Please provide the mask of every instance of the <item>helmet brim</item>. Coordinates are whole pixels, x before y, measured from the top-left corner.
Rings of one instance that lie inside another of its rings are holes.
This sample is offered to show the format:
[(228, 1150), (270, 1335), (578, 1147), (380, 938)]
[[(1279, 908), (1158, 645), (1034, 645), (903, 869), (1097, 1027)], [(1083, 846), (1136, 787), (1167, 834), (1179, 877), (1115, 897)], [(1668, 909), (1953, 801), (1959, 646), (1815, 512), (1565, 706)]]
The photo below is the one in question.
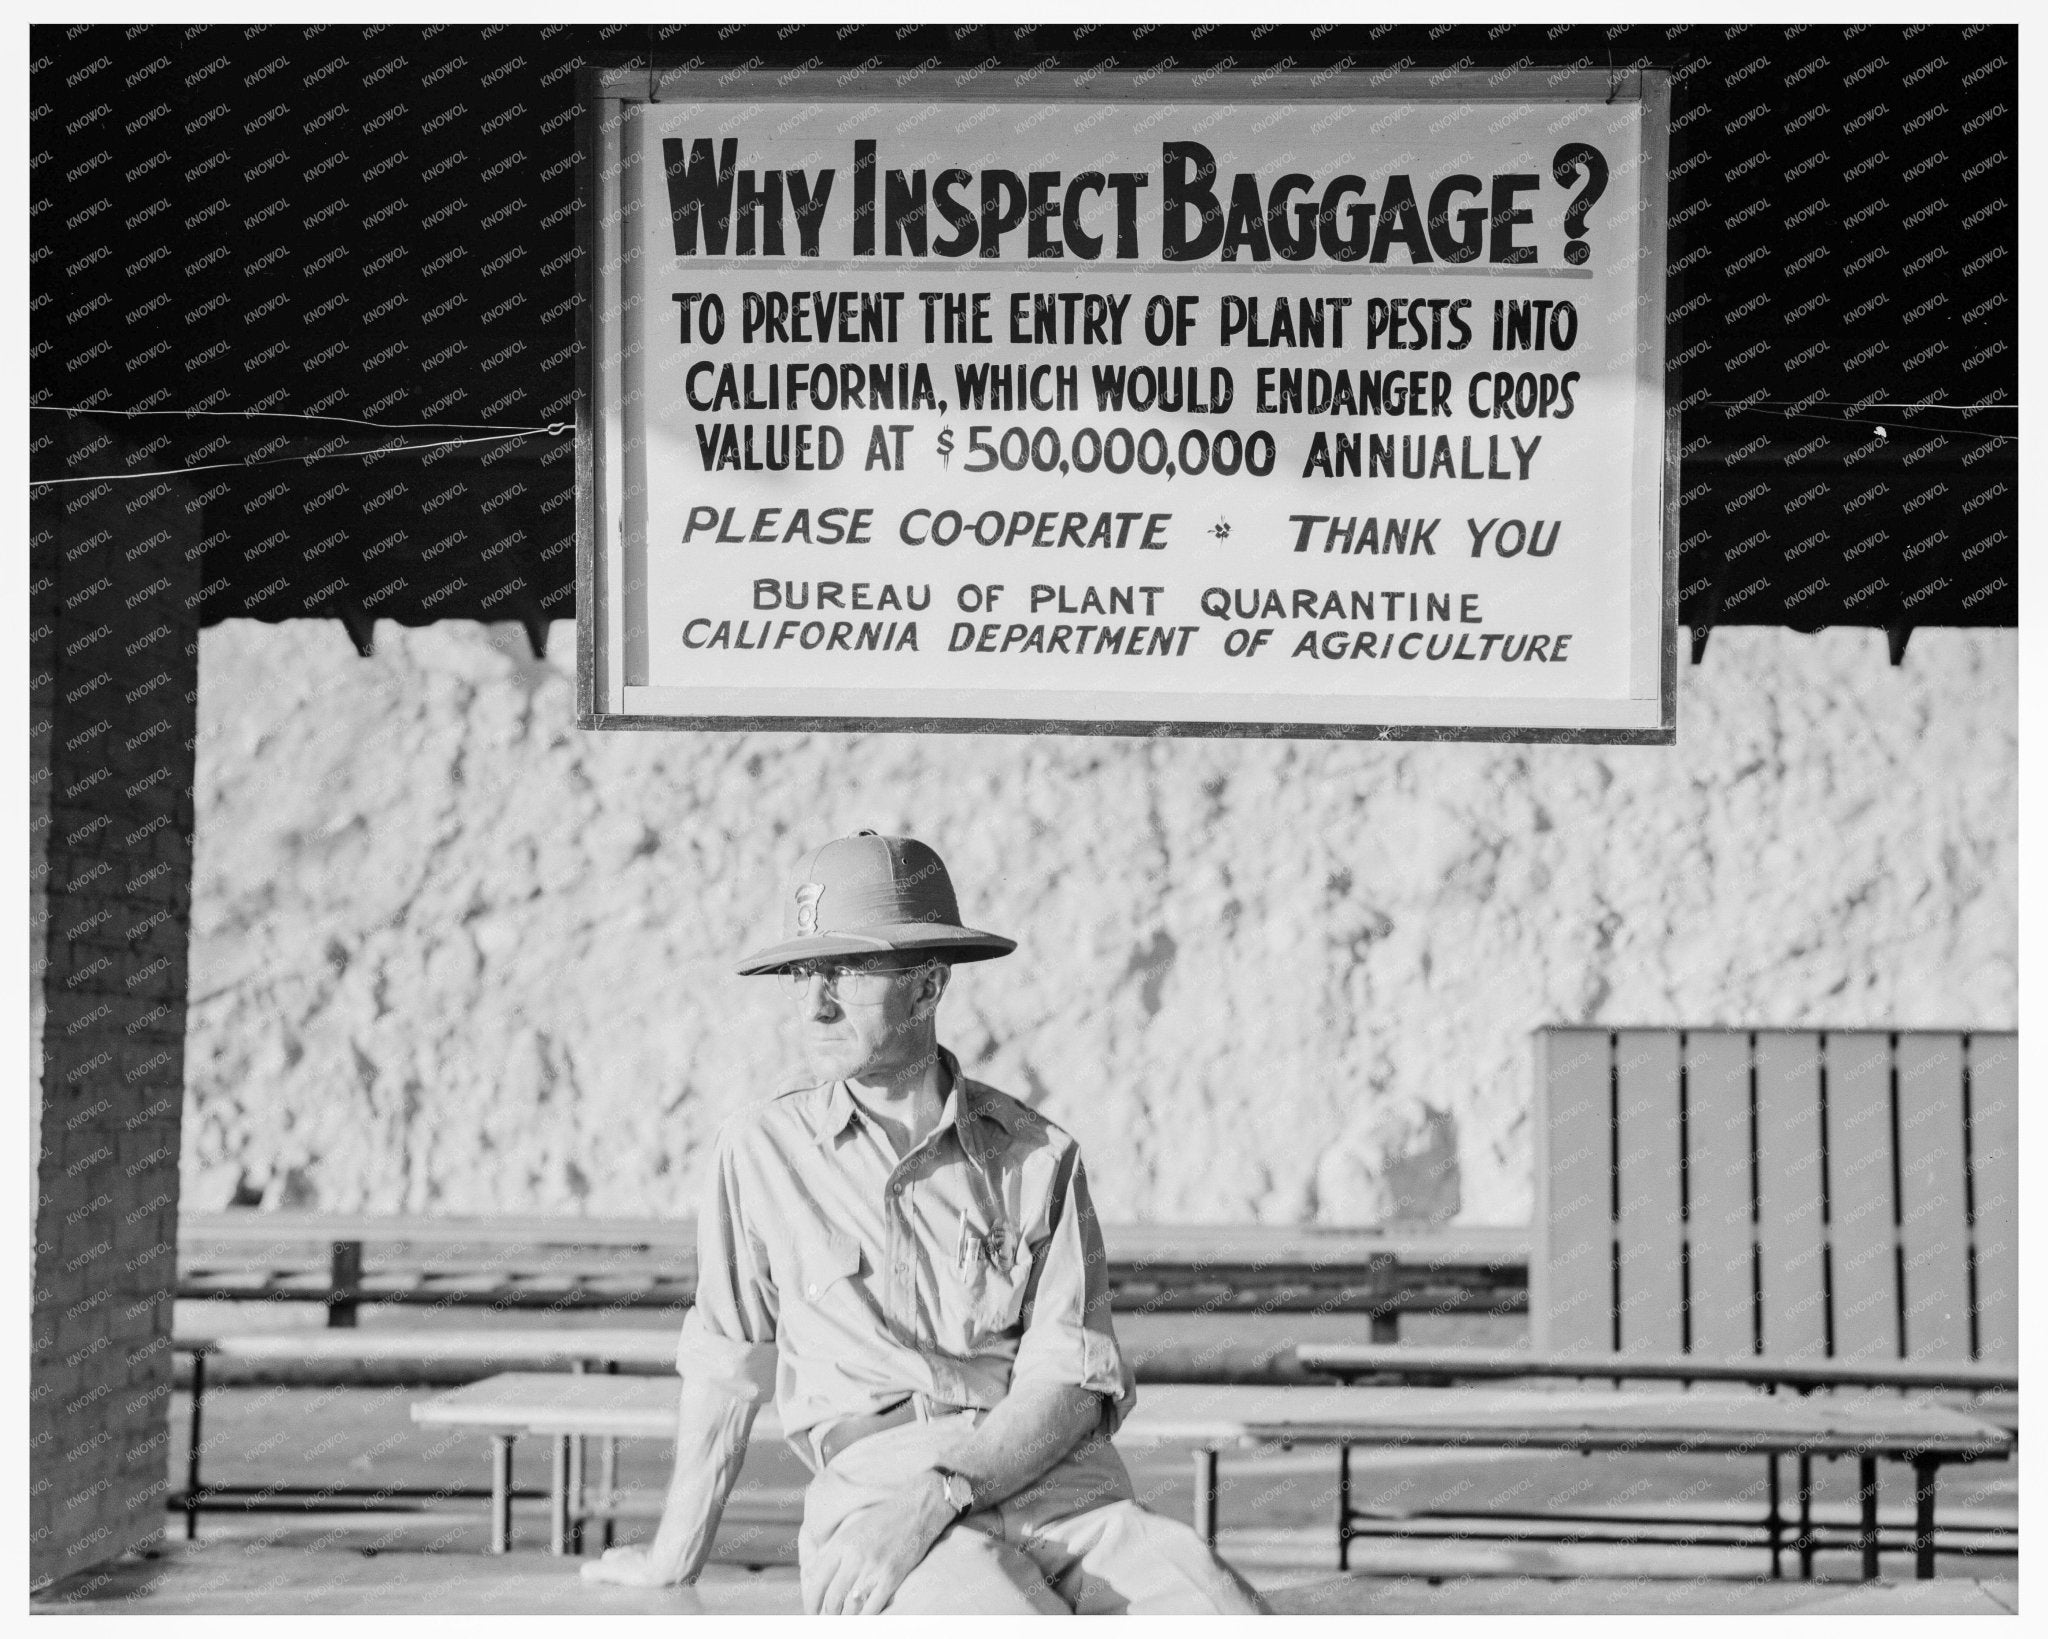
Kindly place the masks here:
[(919, 952), (957, 964), (1007, 956), (1018, 947), (1014, 939), (960, 926), (914, 922), (835, 931), (780, 942), (751, 954), (735, 968), (743, 976), (770, 974), (795, 962), (829, 957)]

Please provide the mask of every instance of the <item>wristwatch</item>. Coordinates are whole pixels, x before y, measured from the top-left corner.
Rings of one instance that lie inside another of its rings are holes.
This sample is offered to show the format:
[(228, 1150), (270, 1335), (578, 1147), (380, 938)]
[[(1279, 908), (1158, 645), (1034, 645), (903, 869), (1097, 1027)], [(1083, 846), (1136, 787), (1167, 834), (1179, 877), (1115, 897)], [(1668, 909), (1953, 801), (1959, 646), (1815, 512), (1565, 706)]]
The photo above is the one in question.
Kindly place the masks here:
[(945, 1495), (956, 1516), (962, 1516), (974, 1510), (975, 1502), (972, 1486), (966, 1475), (941, 1467), (935, 1467), (934, 1471), (941, 1479)]

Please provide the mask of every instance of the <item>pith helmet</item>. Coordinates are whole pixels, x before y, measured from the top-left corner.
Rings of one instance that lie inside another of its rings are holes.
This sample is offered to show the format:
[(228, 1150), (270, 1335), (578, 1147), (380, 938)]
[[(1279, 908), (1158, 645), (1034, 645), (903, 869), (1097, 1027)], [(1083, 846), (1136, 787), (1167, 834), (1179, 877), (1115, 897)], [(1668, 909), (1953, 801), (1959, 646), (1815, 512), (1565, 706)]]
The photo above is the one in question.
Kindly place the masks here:
[(782, 899), (783, 940), (750, 955), (736, 970), (743, 975), (766, 974), (796, 961), (833, 956), (918, 951), (956, 963), (1006, 956), (1016, 948), (1015, 940), (962, 925), (954, 890), (943, 862), (931, 847), (913, 838), (884, 836), (865, 830), (824, 844), (805, 859)]

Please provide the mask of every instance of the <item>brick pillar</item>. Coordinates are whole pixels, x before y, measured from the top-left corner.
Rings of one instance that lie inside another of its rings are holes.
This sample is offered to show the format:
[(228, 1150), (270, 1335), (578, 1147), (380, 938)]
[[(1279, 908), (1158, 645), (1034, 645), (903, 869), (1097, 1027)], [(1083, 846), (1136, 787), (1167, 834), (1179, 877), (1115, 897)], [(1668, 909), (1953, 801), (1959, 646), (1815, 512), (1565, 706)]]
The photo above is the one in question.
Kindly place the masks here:
[[(161, 1539), (164, 1527), (191, 860), (200, 521), (190, 486), (177, 481), (132, 480), (32, 488), (31, 1034), (36, 1069), (31, 1445), (31, 1583), (40, 1584)], [(121, 423), (39, 416), (33, 470), (41, 475), (146, 472), (149, 461)]]

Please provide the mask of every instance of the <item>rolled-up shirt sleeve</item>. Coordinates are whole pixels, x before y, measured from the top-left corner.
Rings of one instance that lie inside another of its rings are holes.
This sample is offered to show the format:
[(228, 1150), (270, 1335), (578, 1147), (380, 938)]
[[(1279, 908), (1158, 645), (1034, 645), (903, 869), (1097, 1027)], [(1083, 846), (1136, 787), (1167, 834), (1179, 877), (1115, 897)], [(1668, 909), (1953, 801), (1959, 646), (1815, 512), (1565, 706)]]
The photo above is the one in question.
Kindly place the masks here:
[(697, 1215), (697, 1263), (695, 1300), (681, 1327), (675, 1358), (677, 1371), (689, 1380), (722, 1390), (738, 1399), (759, 1403), (772, 1399), (776, 1380), (778, 1299), (765, 1249), (749, 1232), (744, 1205), (744, 1170), (731, 1127), (720, 1130)]
[(1037, 1252), (1033, 1297), (1012, 1370), (1011, 1390), (1029, 1382), (1070, 1384), (1103, 1395), (1108, 1409), (1108, 1432), (1113, 1434), (1135, 1403), (1135, 1379), (1113, 1334), (1105, 1250), (1077, 1148), (1070, 1153), (1062, 1186), (1054, 1188), (1049, 1236)]

